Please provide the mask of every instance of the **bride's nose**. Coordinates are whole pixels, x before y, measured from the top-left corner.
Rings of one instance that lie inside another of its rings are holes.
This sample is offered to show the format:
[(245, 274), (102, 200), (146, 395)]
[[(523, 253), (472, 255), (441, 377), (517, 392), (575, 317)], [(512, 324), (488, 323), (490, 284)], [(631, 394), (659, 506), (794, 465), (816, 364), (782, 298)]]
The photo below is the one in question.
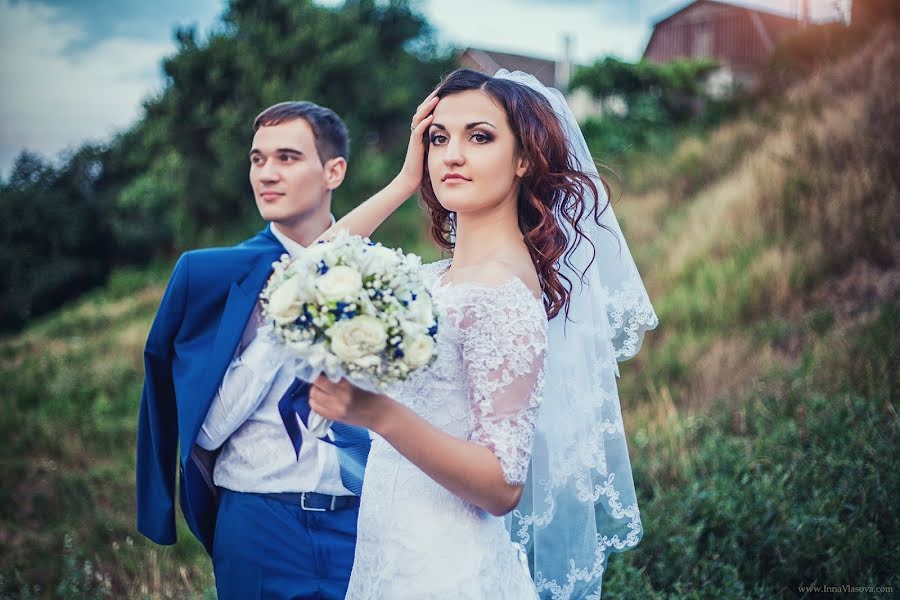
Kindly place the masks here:
[(462, 149), (461, 144), (452, 139), (446, 144), (443, 160), (445, 166), (459, 166), (464, 164), (465, 160)]

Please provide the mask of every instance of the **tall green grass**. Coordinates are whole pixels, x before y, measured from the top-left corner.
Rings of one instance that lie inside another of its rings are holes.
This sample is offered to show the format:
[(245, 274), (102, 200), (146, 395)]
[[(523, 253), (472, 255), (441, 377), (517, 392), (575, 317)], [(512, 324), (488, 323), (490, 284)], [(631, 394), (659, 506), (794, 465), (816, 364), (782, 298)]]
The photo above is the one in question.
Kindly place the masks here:
[(34, 324), (25, 333), (0, 342), (0, 377), (4, 382), (0, 405), (0, 429), (5, 440), (0, 450), (0, 516), (0, 547), (3, 557), (1, 594), (3, 598), (160, 597), (185, 597), (185, 592), (207, 588), (212, 577), (202, 548), (180, 521), (180, 542), (174, 548), (157, 549), (134, 530), (134, 480), (136, 424), (142, 381), (142, 346), (165, 283), (166, 267), (142, 271), (123, 271), (112, 277), (105, 290), (95, 292), (78, 303)]

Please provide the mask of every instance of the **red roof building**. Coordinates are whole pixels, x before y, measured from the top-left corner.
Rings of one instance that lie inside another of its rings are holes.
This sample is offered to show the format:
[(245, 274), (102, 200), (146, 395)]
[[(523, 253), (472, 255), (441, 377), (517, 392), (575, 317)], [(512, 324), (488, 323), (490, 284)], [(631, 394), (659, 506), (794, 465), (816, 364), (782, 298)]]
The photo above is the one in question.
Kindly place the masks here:
[(803, 26), (803, 22), (796, 18), (764, 10), (750, 8), (713, 0), (696, 0), (655, 23), (652, 34), (643, 55), (646, 60), (659, 63), (681, 58), (712, 58), (725, 67), (734, 81), (746, 85), (755, 83), (759, 71), (765, 64), (780, 40)]

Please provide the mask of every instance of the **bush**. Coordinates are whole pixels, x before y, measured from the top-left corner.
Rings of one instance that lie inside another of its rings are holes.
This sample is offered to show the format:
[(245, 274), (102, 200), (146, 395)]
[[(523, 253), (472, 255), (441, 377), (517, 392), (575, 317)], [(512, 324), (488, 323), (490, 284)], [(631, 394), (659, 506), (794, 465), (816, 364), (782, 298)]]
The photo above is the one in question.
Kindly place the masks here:
[[(897, 384), (900, 319), (899, 304), (885, 306), (876, 320), (850, 336), (852, 356), (823, 355), (821, 360), (809, 361), (784, 379), (775, 392), (755, 395), (739, 403), (743, 426), (736, 427), (727, 402), (703, 417), (690, 417), (676, 425), (685, 428), (687, 468), (669, 471), (682, 476), (670, 481), (655, 479), (646, 469), (654, 457), (666, 454), (661, 441), (650, 439), (645, 447), (638, 446), (632, 461), (646, 535), (638, 548), (612, 560), (603, 591), (617, 598), (798, 597), (800, 585), (900, 586), (893, 549), (900, 547), (900, 521), (894, 507), (900, 488), (900, 472), (895, 466), (900, 439), (900, 421), (891, 403)], [(827, 386), (818, 378), (823, 371), (829, 375)]]
[(707, 97), (702, 85), (703, 78), (718, 67), (715, 61), (682, 59), (663, 64), (652, 63), (642, 60), (636, 63), (627, 63), (611, 57), (607, 57), (589, 66), (578, 69), (570, 84), (570, 89), (584, 88), (601, 101), (616, 96), (624, 100), (627, 110), (624, 114), (605, 113), (598, 117), (590, 117), (581, 126), (593, 154), (603, 161), (628, 159), (641, 152), (659, 155), (672, 150), (678, 137), (690, 122), (692, 128), (703, 129), (733, 114), (736, 105), (730, 101), (715, 101)]

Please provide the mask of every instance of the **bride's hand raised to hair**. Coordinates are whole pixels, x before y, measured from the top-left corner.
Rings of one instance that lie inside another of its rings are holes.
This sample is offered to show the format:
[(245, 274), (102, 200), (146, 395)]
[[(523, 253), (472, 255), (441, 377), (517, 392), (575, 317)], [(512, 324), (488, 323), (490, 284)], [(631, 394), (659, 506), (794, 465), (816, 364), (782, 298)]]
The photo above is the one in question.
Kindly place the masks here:
[(412, 119), (409, 145), (405, 161), (401, 170), (387, 186), (353, 209), (322, 235), (318, 239), (330, 239), (337, 230), (342, 229), (352, 234), (368, 237), (396, 210), (414, 194), (420, 186), (424, 169), (425, 137), (433, 118), (431, 113), (440, 101), (433, 91), (418, 107)]
[(424, 159), (426, 139), (426, 134), (433, 119), (433, 111), (440, 99), (434, 91), (418, 107), (412, 119), (410, 139), (404, 163), (397, 178), (408, 187), (410, 196), (416, 191), (421, 183), (424, 166)]

